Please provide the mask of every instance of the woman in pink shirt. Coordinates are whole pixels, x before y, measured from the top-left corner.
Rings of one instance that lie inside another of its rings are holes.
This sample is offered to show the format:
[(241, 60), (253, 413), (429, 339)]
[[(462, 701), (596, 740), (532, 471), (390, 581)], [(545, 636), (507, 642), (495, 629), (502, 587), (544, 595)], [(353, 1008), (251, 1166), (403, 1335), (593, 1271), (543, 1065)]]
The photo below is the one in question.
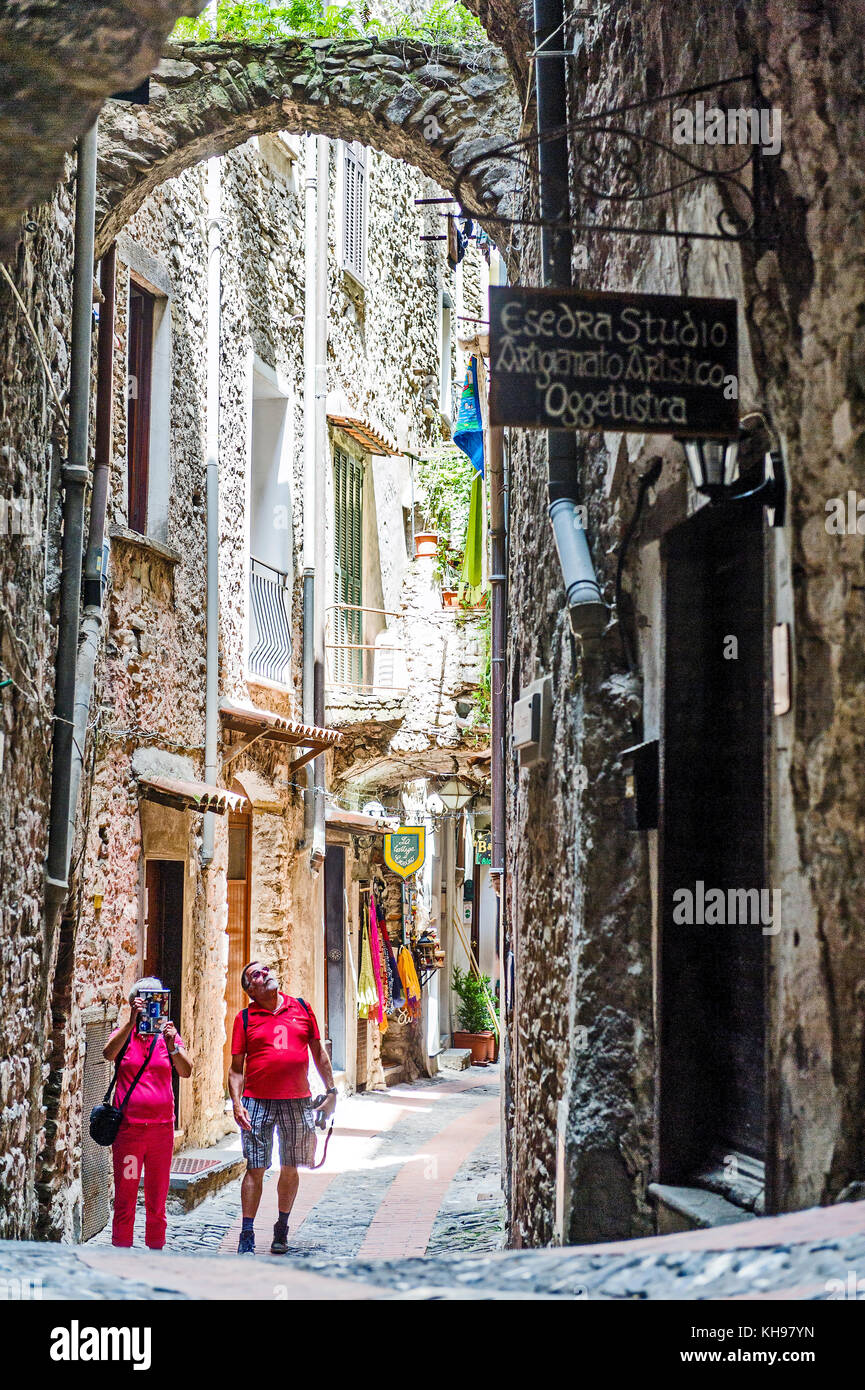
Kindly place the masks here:
[(130, 1015), (125, 1025), (112, 1034), (102, 1052), (107, 1061), (115, 1061), (122, 1051), (113, 1103), (121, 1107), (135, 1077), (150, 1053), (145, 1069), (130, 1095), (113, 1148), (113, 1162), (115, 1191), (112, 1244), (124, 1247), (132, 1247), (137, 1196), (143, 1169), (146, 1219), (144, 1240), (150, 1249), (162, 1249), (165, 1243), (167, 1198), (175, 1128), (172, 1067), (182, 1079), (191, 1076), (192, 1066), (174, 1024), (168, 1020), (156, 1037), (138, 1034), (137, 1023), (145, 1007), (139, 991), (163, 989), (158, 978), (139, 979), (129, 995)]

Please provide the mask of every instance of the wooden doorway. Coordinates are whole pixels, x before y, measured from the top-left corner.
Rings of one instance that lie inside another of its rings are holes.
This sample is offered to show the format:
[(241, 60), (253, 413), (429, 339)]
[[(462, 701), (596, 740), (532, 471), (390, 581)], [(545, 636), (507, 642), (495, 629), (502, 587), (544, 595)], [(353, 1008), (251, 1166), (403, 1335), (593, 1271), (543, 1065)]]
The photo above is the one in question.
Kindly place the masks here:
[(227, 881), (228, 917), (227, 926), (228, 946), (225, 996), (226, 1010), (226, 1033), (224, 1043), (224, 1080), (226, 1087), (231, 1058), (231, 1035), (235, 1016), (249, 1001), (240, 984), (240, 974), (250, 958), (251, 843), (252, 821), (250, 812), (229, 813), (229, 839)]
[[(659, 1180), (668, 1183), (699, 1182), (702, 1174), (746, 1168), (760, 1183), (765, 1149), (765, 994), (766, 942), (761, 920), (737, 921), (730, 890), (766, 889), (766, 813), (765, 764), (768, 716), (764, 583), (764, 527), (762, 509), (741, 505), (704, 508), (665, 537), (665, 659), (660, 842), (661, 906), (659, 965)], [(711, 889), (723, 891), (723, 921), (700, 922), (699, 898)], [(693, 891), (693, 920), (684, 923), (681, 890)]]
[(331, 1044), (331, 1061), (335, 1070), (344, 1071), (346, 1063), (345, 956), (345, 848), (337, 845), (328, 845), (326, 849), (325, 868), (325, 970), (326, 990), (325, 1015), (326, 1035)]
[[(143, 956), (143, 975), (158, 977), (171, 993), (171, 1017), (182, 1036), (183, 915), (185, 862), (173, 860), (147, 859), (146, 867), (145, 930)], [(175, 1096), (175, 1113), (179, 1118), (179, 1077), (173, 1072), (173, 1084)]]

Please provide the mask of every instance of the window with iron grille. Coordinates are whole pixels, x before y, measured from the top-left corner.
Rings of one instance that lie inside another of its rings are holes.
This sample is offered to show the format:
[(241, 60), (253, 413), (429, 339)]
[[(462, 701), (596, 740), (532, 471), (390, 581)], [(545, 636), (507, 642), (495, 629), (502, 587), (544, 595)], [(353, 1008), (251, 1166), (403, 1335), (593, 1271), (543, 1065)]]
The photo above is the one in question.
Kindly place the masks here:
[(336, 684), (360, 685), (363, 681), (362, 620), (362, 510), (363, 464), (337, 447), (334, 452), (334, 596), (336, 620), (332, 670)]
[(366, 149), (356, 141), (342, 146), (343, 155), (342, 182), (343, 193), (342, 222), (343, 230), (342, 265), (360, 282), (365, 282), (366, 258)]

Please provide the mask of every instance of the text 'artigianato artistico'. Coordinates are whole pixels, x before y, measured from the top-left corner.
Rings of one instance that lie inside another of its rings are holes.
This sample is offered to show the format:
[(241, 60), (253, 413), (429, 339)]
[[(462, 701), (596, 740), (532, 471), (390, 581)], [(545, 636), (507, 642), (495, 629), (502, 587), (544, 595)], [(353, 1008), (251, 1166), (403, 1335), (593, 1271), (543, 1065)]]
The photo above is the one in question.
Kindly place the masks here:
[(494, 309), (491, 294), (492, 372), (502, 416), (496, 423), (545, 424), (574, 429), (642, 428), (681, 432), (698, 423), (722, 431), (725, 412), (721, 402), (737, 400), (735, 305), (731, 316), (727, 301), (690, 301), (654, 296), (595, 296), (599, 303), (537, 291), (515, 292), (498, 289)]

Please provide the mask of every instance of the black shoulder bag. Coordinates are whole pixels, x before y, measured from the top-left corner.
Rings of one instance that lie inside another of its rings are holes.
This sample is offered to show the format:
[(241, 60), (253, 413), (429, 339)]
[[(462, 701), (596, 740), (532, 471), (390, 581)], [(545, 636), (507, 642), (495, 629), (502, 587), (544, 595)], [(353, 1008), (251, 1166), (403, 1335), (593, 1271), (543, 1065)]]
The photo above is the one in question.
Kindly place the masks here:
[(111, 1146), (116, 1138), (131, 1094), (141, 1077), (152, 1056), (160, 1034), (156, 1033), (153, 1038), (149, 1051), (131, 1084), (119, 1108), (111, 1102), (111, 1097), (117, 1082), (122, 1059), (131, 1040), (128, 1038), (116, 1060), (114, 1075), (102, 1103), (91, 1109), (89, 1120), (89, 1131), (91, 1139), (100, 1146)]

